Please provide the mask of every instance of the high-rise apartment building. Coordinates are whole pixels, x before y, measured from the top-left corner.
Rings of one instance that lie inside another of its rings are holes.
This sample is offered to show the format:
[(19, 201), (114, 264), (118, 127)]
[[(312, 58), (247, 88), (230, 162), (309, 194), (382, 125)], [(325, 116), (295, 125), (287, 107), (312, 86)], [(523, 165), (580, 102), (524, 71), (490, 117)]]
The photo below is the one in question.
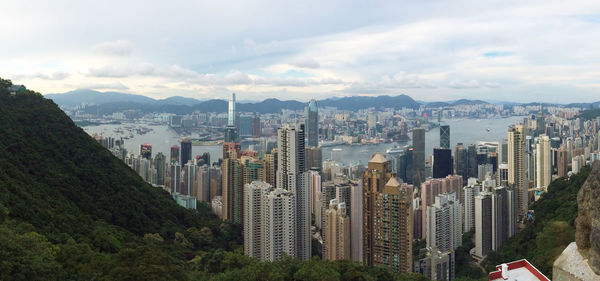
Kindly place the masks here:
[(265, 181), (273, 186), (276, 186), (277, 163), (277, 148), (273, 148), (270, 153), (268, 153), (264, 154), (264, 159)]
[(296, 199), (296, 257), (302, 260), (308, 260), (311, 256), (311, 235), (310, 231), (311, 223), (311, 202), (310, 173), (307, 172), (305, 154), (305, 132), (303, 124), (293, 126), (288, 123), (278, 129), (278, 154), (277, 177), (277, 187), (293, 193)]
[(278, 188), (274, 188), (269, 184), (258, 181), (247, 184), (244, 188), (244, 250), (246, 255), (257, 258), (264, 261), (273, 261), (281, 259), (285, 254), (291, 256), (296, 256), (296, 221), (295, 206), (296, 200), (293, 192), (288, 191)]
[(474, 253), (476, 257), (482, 258), (486, 256), (492, 249), (492, 214), (491, 210), (492, 206), (491, 199), (491, 193), (484, 191), (475, 196), (475, 251)]
[(427, 247), (435, 247), (443, 252), (453, 250), (462, 245), (462, 206), (458, 200), (456, 192), (451, 192), (438, 195), (435, 198), (435, 202), (427, 207)]
[(412, 202), (413, 186), (405, 183), (401, 184), (397, 181), (395, 177), (391, 177), (389, 181), (385, 184), (383, 191), (375, 196), (374, 231), (375, 234), (372, 252), (373, 252), (373, 266), (386, 266), (397, 272), (404, 273), (412, 272), (412, 242), (413, 238), (412, 221)]
[(528, 187), (525, 175), (525, 160), (524, 156), (525, 144), (525, 129), (522, 124), (518, 124), (513, 127), (509, 128), (508, 133), (508, 184), (515, 187), (518, 192), (519, 210), (519, 218), (522, 219), (525, 217), (528, 210), (528, 204), (529, 200), (528, 195)]
[(239, 151), (236, 145), (228, 146), (225, 142), (223, 149), (224, 151), (221, 169), (222, 169), (222, 205), (223, 203), (222, 215), (223, 219), (238, 224), (242, 224), (243, 190), (243, 177), (241, 164), (238, 158)]
[(357, 183), (353, 182), (351, 189), (351, 233), (351, 257), (353, 261), (362, 262), (363, 260), (363, 204), (362, 195), (363, 197), (362, 186), (362, 181), (358, 181)]
[(350, 218), (347, 213), (345, 206), (345, 203), (341, 202), (334, 198), (329, 204), (329, 208), (325, 212), (325, 222), (323, 230), (323, 258), (327, 260), (350, 260), (351, 256), (351, 247)]
[(568, 152), (564, 145), (558, 149), (558, 161), (557, 165), (558, 175), (560, 177), (567, 177), (569, 169), (568, 170), (569, 161)]
[(375, 255), (374, 248), (376, 240), (375, 226), (376, 222), (375, 217), (376, 207), (375, 200), (378, 194), (382, 193), (385, 185), (390, 179), (392, 177), (391, 170), (389, 166), (389, 162), (384, 156), (377, 152), (368, 163), (367, 170), (363, 173), (362, 188), (362, 200), (363, 240), (363, 264), (371, 266), (375, 264)]
[(463, 188), (464, 200), (464, 209), (463, 216), (464, 214), (463, 225), (463, 232), (468, 232), (475, 229), (475, 198), (481, 190), (481, 185), (477, 184), (469, 185)]
[(551, 181), (552, 173), (551, 156), (552, 158), (551, 152), (550, 141), (549, 137), (545, 135), (538, 136), (538, 142), (536, 145), (536, 187), (544, 191), (545, 191)]

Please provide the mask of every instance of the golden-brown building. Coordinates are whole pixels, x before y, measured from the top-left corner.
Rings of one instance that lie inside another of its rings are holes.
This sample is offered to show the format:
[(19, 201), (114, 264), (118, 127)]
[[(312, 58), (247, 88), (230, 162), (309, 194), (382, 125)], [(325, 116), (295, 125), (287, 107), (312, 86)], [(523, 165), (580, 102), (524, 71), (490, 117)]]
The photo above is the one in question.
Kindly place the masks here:
[(389, 162), (378, 152), (368, 163), (368, 167), (363, 176), (363, 264), (371, 266), (386, 266), (399, 273), (408, 273), (412, 271), (412, 208), (413, 186), (398, 182), (391, 174)]

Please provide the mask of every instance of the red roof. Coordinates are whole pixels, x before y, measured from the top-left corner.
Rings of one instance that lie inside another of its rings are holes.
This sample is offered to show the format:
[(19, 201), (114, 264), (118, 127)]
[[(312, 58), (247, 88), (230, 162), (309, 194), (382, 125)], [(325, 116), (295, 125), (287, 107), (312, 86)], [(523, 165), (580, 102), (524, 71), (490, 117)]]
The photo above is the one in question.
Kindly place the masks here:
[[(508, 275), (511, 280), (521, 280), (525, 281), (531, 280), (548, 281), (552, 281), (542, 273), (525, 259), (514, 261), (506, 264), (508, 267)], [(502, 265), (496, 265), (496, 271), (489, 273), (489, 281), (504, 280), (508, 280), (503, 278), (502, 273)]]

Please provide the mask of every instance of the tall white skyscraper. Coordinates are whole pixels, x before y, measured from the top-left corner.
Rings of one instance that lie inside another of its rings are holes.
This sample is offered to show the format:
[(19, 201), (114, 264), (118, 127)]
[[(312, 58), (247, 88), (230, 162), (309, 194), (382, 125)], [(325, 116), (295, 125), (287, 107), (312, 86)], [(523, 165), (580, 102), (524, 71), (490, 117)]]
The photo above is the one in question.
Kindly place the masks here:
[(264, 261), (273, 261), (281, 259), (285, 253), (290, 256), (296, 256), (296, 230), (295, 197), (293, 193), (279, 188), (274, 188), (265, 182), (255, 181), (244, 186), (244, 250), (246, 255), (260, 259)]
[(188, 162), (184, 167), (184, 187), (183, 194), (192, 196), (193, 194), (194, 189), (196, 181), (196, 170), (197, 166), (191, 162)]
[(303, 124), (296, 125), (284, 124), (278, 131), (278, 150), (277, 187), (290, 192), (294, 194), (296, 202), (296, 257), (302, 260), (308, 260), (311, 256), (311, 200), (310, 173), (307, 172), (305, 158), (305, 133)]
[(548, 136), (544, 135), (538, 136), (538, 141), (536, 145), (536, 187), (541, 189), (545, 191), (551, 181), (552, 168), (550, 140)]
[(235, 127), (236, 125), (236, 98), (235, 93), (232, 93), (228, 103), (228, 121), (227, 126)]

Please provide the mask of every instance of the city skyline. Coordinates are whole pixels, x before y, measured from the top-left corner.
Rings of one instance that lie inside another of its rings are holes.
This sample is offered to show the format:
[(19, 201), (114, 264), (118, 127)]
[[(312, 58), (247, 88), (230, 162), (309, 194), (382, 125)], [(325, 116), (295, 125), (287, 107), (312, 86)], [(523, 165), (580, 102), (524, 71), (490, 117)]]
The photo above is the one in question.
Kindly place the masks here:
[(599, 46), (592, 38), (597, 38), (599, 3), (591, 1), (497, 2), (480, 3), (471, 1), (448, 3), (439, 2), (402, 5), (347, 3), (271, 3), (267, 2), (227, 3), (155, 3), (141, 7), (128, 2), (110, 3), (33, 3), (33, 10), (16, 1), (8, 1), (2, 5), (6, 15), (0, 21), (6, 28), (0, 31), (0, 36), (7, 38), (0, 56), (0, 72), (15, 83), (27, 85), (45, 94), (84, 88), (135, 93), (157, 98), (177, 95), (202, 99), (225, 98), (233, 91), (248, 100), (261, 100), (268, 97), (293, 98), (304, 101), (334, 96), (407, 94), (420, 101), (453, 100), (463, 98), (525, 102), (538, 101), (541, 95), (545, 102), (594, 101), (598, 87), (594, 65), (600, 58), (595, 51)]

